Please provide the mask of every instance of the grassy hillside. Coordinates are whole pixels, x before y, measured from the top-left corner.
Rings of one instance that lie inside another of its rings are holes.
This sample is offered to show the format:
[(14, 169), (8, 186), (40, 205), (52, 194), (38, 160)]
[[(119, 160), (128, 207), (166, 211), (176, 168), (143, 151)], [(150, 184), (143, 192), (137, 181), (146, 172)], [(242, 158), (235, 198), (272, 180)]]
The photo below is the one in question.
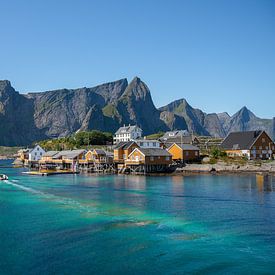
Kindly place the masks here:
[(21, 147), (12, 147), (0, 146), (0, 156), (4, 156), (11, 157), (15, 154), (16, 154), (19, 149), (21, 149)]

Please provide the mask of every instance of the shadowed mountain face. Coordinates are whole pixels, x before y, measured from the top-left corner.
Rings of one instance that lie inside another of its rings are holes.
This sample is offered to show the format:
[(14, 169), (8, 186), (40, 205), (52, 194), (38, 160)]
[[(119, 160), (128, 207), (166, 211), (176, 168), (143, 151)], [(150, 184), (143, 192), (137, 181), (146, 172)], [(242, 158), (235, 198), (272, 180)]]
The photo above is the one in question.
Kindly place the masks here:
[(149, 89), (137, 76), (128, 84), (127, 78), (90, 88), (65, 89), (36, 93), (20, 94), (13, 89), (9, 81), (0, 81), (0, 145), (28, 145), (35, 141), (43, 139), (66, 136), (80, 130), (89, 130), (93, 129), (105, 131), (115, 132), (117, 128), (124, 124), (137, 124), (142, 128), (145, 135), (162, 131), (177, 129), (186, 129), (200, 135), (224, 136), (231, 131), (239, 131), (257, 129), (264, 129), (275, 134), (275, 120), (261, 119), (257, 117), (245, 107), (231, 117), (226, 113), (216, 114), (207, 114), (198, 109), (192, 108), (185, 99), (175, 101), (159, 109), (153, 103)]

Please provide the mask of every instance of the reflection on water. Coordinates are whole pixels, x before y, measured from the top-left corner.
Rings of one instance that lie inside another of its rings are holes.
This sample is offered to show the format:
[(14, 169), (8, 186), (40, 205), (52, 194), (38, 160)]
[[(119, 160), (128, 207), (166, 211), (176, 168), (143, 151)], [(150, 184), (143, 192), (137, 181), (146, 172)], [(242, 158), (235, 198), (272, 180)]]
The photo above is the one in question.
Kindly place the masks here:
[(273, 176), (269, 175), (256, 174), (256, 183), (258, 191), (259, 192), (274, 192), (275, 188), (274, 184), (275, 185), (272, 181), (272, 177)]

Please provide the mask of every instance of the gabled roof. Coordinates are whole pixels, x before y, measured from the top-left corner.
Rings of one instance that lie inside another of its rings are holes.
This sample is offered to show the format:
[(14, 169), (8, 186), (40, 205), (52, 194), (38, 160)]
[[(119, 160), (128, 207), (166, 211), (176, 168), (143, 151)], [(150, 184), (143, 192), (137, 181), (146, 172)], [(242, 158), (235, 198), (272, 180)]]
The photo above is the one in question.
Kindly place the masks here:
[(93, 150), (97, 153), (95, 154), (102, 155), (106, 155), (106, 152), (102, 149), (95, 149)]
[(230, 133), (224, 140), (221, 145), (221, 148), (231, 150), (246, 150), (251, 148), (251, 147), (255, 142), (258, 138), (264, 131), (258, 130), (256, 131), (234, 132)]
[(29, 150), (29, 154), (33, 152), (32, 151), (36, 149), (38, 147), (44, 151), (44, 149), (38, 144), (36, 144), (34, 148), (30, 148)]
[(139, 138), (134, 140), (136, 142), (153, 142), (160, 143), (160, 141), (156, 139), (149, 139), (143, 138)]
[(60, 152), (58, 151), (48, 151), (42, 156), (45, 157), (52, 157)]
[(138, 146), (134, 141), (128, 141), (126, 142), (121, 142), (116, 145), (114, 149), (121, 149), (125, 150), (129, 148), (134, 144), (136, 144)]
[(54, 155), (54, 157), (52, 158), (57, 159), (61, 157), (64, 157), (68, 159), (73, 159), (80, 155), (81, 154), (85, 152), (85, 150), (84, 149), (81, 149), (77, 150), (66, 150), (58, 152), (58, 154)]
[(136, 129), (138, 129), (142, 131), (143, 130), (136, 125), (128, 125), (130, 126), (125, 126), (121, 127), (117, 130), (115, 134), (117, 135), (118, 134), (128, 133), (129, 131), (129, 133), (135, 130)]
[(163, 140), (165, 144), (178, 143), (188, 144), (192, 144), (192, 143), (195, 139), (197, 137), (187, 136), (175, 136), (177, 137), (172, 137), (168, 138), (165, 140)]
[(171, 155), (167, 150), (159, 148), (136, 148), (129, 156), (133, 154), (134, 152), (138, 150), (139, 151), (145, 156), (171, 156)]
[(174, 144), (176, 145), (183, 150), (194, 151), (199, 151), (199, 148), (198, 147), (191, 144), (184, 144), (174, 143), (167, 149), (169, 150)]
[(167, 139), (172, 137), (187, 136), (191, 136), (191, 134), (186, 130), (175, 130), (173, 131), (169, 131), (165, 133), (162, 137), (162, 139)]

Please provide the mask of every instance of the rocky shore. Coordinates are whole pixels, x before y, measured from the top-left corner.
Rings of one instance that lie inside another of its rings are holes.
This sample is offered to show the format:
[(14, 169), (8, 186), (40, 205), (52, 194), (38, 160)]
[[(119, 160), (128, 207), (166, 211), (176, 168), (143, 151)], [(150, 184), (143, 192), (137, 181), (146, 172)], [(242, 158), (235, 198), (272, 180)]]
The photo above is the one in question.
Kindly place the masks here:
[(183, 167), (179, 168), (176, 169), (176, 173), (262, 173), (275, 174), (275, 161), (271, 162), (258, 164), (254, 163), (248, 163), (244, 165), (232, 164), (228, 164), (220, 162), (216, 164), (187, 164)]

